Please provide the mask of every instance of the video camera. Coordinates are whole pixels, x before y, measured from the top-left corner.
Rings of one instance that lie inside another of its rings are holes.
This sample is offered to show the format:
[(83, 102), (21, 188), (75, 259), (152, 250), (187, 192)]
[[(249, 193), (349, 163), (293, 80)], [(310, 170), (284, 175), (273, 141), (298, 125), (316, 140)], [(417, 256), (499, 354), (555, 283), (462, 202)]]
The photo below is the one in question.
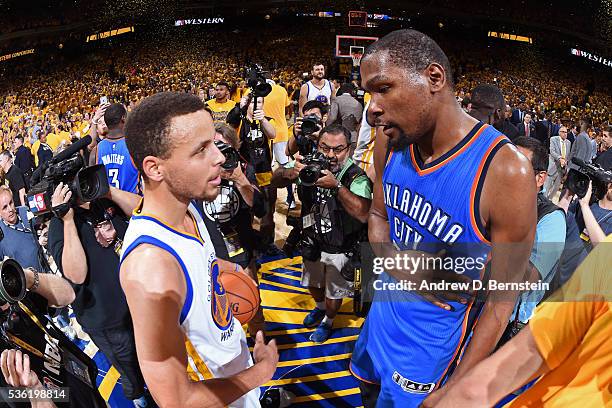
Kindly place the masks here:
[[(85, 167), (85, 162), (79, 151), (91, 143), (91, 136), (86, 136), (70, 146), (34, 172), (32, 179), (32, 186), (28, 192), (27, 201), (31, 211), (36, 217), (54, 211), (61, 213), (82, 203), (89, 202), (106, 195), (109, 190), (109, 184), (103, 164)], [(61, 183), (68, 185), (72, 194), (70, 202), (53, 209), (52, 205), (52, 197), (56, 187)]]
[(303, 117), (301, 127), (301, 131), (302, 135), (307, 137), (321, 130), (323, 126), (322, 127), (322, 122), (318, 116), (314, 114), (310, 114)]
[(239, 160), (239, 156), (237, 151), (230, 145), (219, 140), (216, 140), (214, 143), (224, 156), (225, 160), (221, 167), (225, 170), (232, 170), (238, 167)]
[[(26, 278), (22, 267), (11, 258), (0, 263), (0, 304), (4, 306), (7, 302), (10, 306), (7, 310), (0, 312), (0, 350), (17, 349), (29, 355), (31, 370), (36, 373), (42, 384), (48, 389), (64, 387), (70, 389), (70, 397), (66, 396), (66, 402), (70, 402), (70, 406), (86, 406), (94, 408), (102, 408), (106, 406), (97, 389), (95, 381), (98, 371), (94, 362), (59, 330), (46, 315), (37, 299), (43, 299), (40, 295), (33, 293), (26, 296)], [(86, 405), (73, 405), (82, 399), (88, 401)], [(0, 401), (7, 398), (0, 394)]]
[(567, 189), (574, 193), (580, 198), (585, 197), (589, 185), (589, 181), (592, 181), (592, 200), (600, 200), (606, 193), (608, 183), (612, 183), (612, 171), (603, 169), (603, 168), (595, 164), (587, 163), (580, 159), (575, 157), (570, 160), (575, 164), (579, 166), (579, 170), (571, 169), (569, 171), (565, 185)]
[(268, 95), (272, 90), (272, 86), (267, 82), (263, 74), (266, 72), (261, 66), (257, 64), (253, 64), (251, 67), (247, 69), (247, 84), (251, 90), (251, 94), (257, 97), (264, 97)]
[(304, 157), (302, 163), (306, 166), (299, 172), (299, 178), (302, 185), (307, 187), (314, 186), (316, 182), (321, 176), (321, 172), (324, 170), (329, 170), (331, 166), (329, 160), (323, 153), (317, 151)]

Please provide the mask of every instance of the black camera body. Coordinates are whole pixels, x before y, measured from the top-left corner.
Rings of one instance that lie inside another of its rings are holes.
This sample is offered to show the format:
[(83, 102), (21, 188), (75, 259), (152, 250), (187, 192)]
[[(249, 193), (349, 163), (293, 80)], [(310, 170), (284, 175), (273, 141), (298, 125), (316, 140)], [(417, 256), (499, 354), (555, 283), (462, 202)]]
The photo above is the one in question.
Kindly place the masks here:
[(254, 64), (251, 68), (247, 69), (247, 84), (251, 90), (251, 94), (256, 97), (264, 97), (268, 95), (272, 90), (271, 86), (266, 80), (264, 76), (264, 72), (261, 66)]
[[(86, 167), (84, 159), (77, 151), (91, 143), (91, 137), (87, 136), (71, 146), (48, 162), (35, 172), (32, 178), (32, 186), (28, 192), (27, 201), (31, 212), (36, 216), (43, 215), (55, 210), (63, 211), (76, 206), (80, 203), (89, 202), (108, 194), (110, 188), (103, 164)], [(72, 195), (71, 200), (65, 208), (52, 208), (52, 197), (55, 190), (60, 183), (68, 185)]]
[(565, 185), (567, 189), (574, 193), (580, 198), (584, 197), (588, 189), (589, 181), (592, 181), (592, 199), (593, 201), (601, 199), (606, 193), (608, 183), (612, 183), (612, 171), (603, 169), (603, 168), (595, 164), (587, 163), (578, 158), (572, 158), (572, 162), (580, 167), (578, 170), (572, 169), (569, 170)]
[(238, 167), (239, 161), (239, 155), (237, 151), (230, 145), (219, 140), (216, 140), (214, 143), (224, 156), (225, 160), (221, 167), (225, 170), (232, 170)]
[(321, 176), (321, 172), (324, 170), (330, 170), (331, 165), (327, 157), (322, 153), (317, 151), (304, 157), (302, 163), (306, 166), (299, 172), (299, 178), (302, 185), (307, 187), (314, 186), (316, 182)]
[(323, 126), (321, 121), (317, 115), (313, 114), (310, 114), (303, 117), (301, 127), (301, 131), (302, 135), (307, 137), (316, 132), (321, 130)]

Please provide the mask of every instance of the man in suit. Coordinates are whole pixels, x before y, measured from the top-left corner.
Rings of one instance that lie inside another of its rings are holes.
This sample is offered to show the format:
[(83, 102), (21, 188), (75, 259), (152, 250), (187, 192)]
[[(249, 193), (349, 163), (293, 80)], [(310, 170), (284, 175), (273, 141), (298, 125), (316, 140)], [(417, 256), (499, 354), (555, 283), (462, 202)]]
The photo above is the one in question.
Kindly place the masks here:
[(518, 136), (518, 130), (511, 120), (512, 116), (512, 110), (510, 106), (506, 104), (505, 115), (505, 120), (504, 118), (502, 133), (506, 135), (513, 142)]
[(526, 112), (525, 104), (523, 102), (520, 106), (512, 111), (511, 122), (518, 127), (521, 123), (523, 123)]
[(576, 124), (570, 123), (569, 126), (568, 135), (568, 139), (572, 145), (573, 145), (576, 139), (578, 133)]
[(525, 136), (529, 137), (531, 136), (535, 136), (535, 129), (533, 124), (531, 120), (531, 114), (527, 113), (525, 113), (523, 120), (523, 122), (517, 126), (518, 134), (518, 136)]
[(574, 157), (581, 159), (586, 162), (591, 162), (592, 149), (592, 145), (591, 140), (587, 132), (590, 126), (590, 120), (585, 118), (580, 120), (580, 128), (581, 132), (576, 136), (576, 140), (572, 145), (571, 151), (569, 157), (570, 161), (569, 168), (578, 169), (578, 166), (571, 162), (571, 159), (576, 158)]
[(542, 115), (542, 119), (535, 121), (535, 132), (532, 136), (539, 140), (543, 147), (548, 148), (549, 144), (551, 127), (549, 122), (546, 116)]
[(603, 131), (602, 144), (604, 150), (598, 155), (594, 162), (599, 165), (606, 170), (612, 170), (612, 125), (606, 125)]
[(567, 158), (571, 148), (571, 144), (567, 138), (567, 128), (563, 126), (559, 129), (559, 136), (553, 136), (550, 140), (549, 163), (547, 172), (548, 176), (544, 186), (546, 197), (552, 199), (558, 190), (562, 180), (567, 170)]

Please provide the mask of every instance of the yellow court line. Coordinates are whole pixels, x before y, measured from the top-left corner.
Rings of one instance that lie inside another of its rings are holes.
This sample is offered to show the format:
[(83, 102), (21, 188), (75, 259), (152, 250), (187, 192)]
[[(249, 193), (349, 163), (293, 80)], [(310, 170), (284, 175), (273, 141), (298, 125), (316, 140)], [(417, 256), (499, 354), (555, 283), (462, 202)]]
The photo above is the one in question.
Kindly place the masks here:
[[(307, 313), (306, 311), (294, 311), (270, 309), (263, 309), (265, 321), (270, 322), (292, 324), (303, 324), (303, 321)], [(347, 327), (361, 327), (365, 319), (349, 315), (338, 315), (334, 321), (334, 327), (335, 329)]]
[(311, 310), (315, 304), (313, 298), (308, 294), (300, 294), (277, 291), (272, 290), (260, 289), (260, 293), (263, 305), (269, 307), (280, 307), (290, 309), (296, 309)]
[(277, 349), (280, 350), (317, 346), (341, 343), (352, 341), (357, 339), (359, 335), (350, 335), (352, 336), (347, 336), (329, 339), (323, 343), (317, 343), (310, 341), (277, 345)]
[(297, 286), (293, 286), (285, 284), (270, 281), (266, 279), (260, 279), (260, 283), (264, 283), (268, 284), (272, 286), (280, 287), (281, 288), (293, 290), (304, 293), (309, 293), (308, 290)]
[(337, 378), (344, 377), (353, 375), (348, 370), (336, 372), (321, 374), (314, 375), (302, 377), (289, 378), (278, 380), (273, 380), (266, 383), (262, 386), (278, 386), (297, 383), (304, 383), (314, 381), (320, 381)]
[(346, 353), (342, 354), (328, 356), (317, 357), (311, 358), (294, 360), (280, 361), (278, 362), (277, 367), (287, 367), (296, 366), (304, 364), (312, 364), (324, 362), (336, 361), (351, 358), (352, 353)]
[(106, 402), (109, 398), (120, 376), (119, 372), (112, 365), (101, 382), (98, 389), (101, 395)]
[(263, 272), (271, 270), (278, 268), (284, 268), (284, 267), (299, 263), (302, 263), (302, 256), (291, 258), (286, 258), (278, 260), (267, 262), (262, 264), (259, 271)]
[(299, 277), (283, 273), (274, 271), (275, 272), (269, 271), (271, 272), (263, 272), (270, 275), (282, 277), (288, 279), (297, 281), (301, 281), (301, 277)]
[(282, 269), (285, 269), (291, 270), (293, 271), (297, 271), (301, 272), (303, 270), (300, 266), (299, 268), (297, 267), (291, 266), (287, 266)]
[(310, 401), (326, 400), (326, 399), (339, 397), (351, 395), (359, 394), (360, 392), (359, 388), (355, 387), (350, 389), (343, 390), (330, 392), (321, 394), (315, 394), (304, 396), (296, 397), (291, 403), (298, 403)]

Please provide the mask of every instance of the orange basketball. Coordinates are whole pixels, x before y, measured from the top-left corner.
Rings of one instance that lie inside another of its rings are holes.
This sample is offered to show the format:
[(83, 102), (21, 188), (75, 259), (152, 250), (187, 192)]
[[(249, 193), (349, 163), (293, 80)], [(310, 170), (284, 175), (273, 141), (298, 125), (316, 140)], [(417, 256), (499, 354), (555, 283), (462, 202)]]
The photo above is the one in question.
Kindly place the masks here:
[(246, 324), (254, 317), (258, 309), (260, 300), (258, 288), (254, 280), (244, 273), (233, 271), (227, 271), (220, 274), (220, 279), (230, 303), (232, 314), (239, 320), (241, 324)]

